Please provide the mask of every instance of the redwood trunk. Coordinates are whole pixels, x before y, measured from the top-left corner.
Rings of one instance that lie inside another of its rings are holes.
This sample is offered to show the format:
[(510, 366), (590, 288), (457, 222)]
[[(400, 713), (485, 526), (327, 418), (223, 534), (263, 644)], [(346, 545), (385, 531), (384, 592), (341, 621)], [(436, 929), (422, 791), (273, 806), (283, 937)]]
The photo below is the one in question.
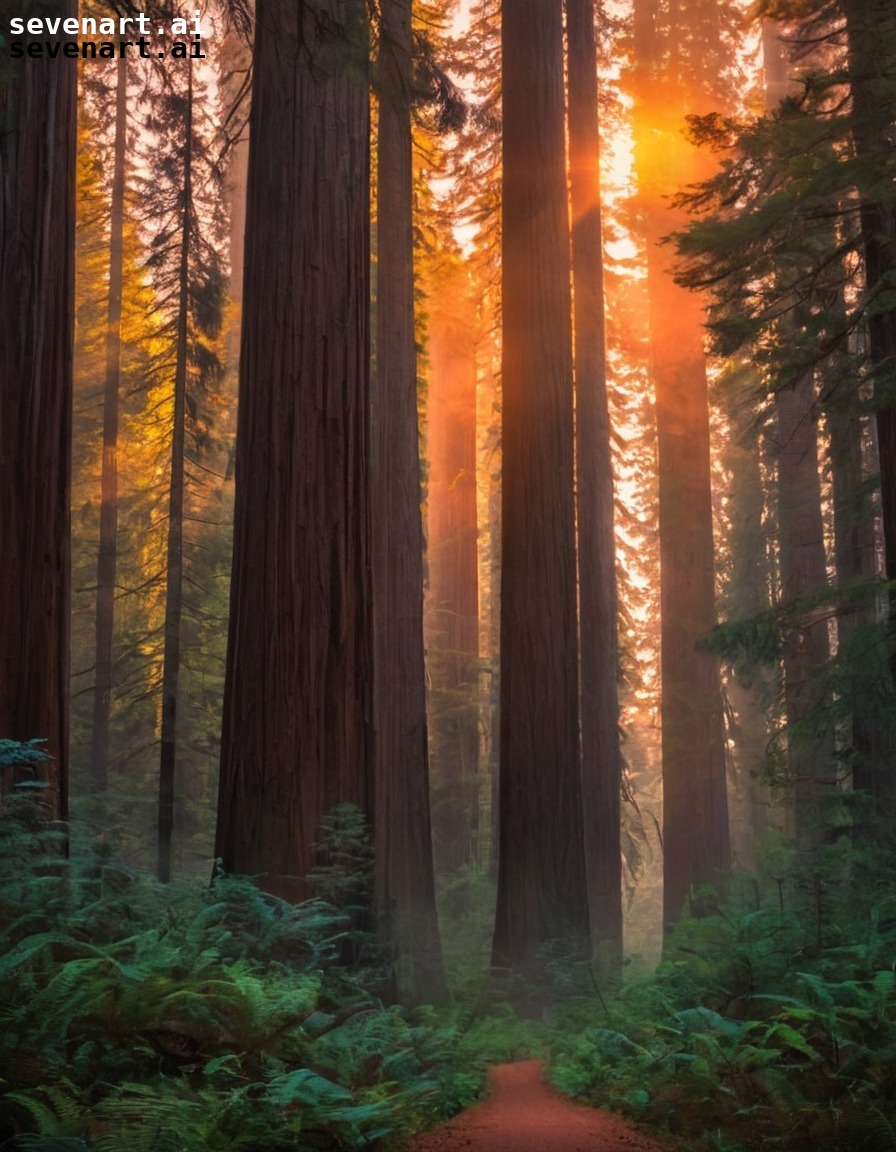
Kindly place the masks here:
[(479, 688), (479, 615), (476, 466), (476, 408), (477, 370), (474, 315), (463, 265), (458, 264), (448, 279), (438, 281), (438, 289), (427, 302), (429, 318), (427, 413), (427, 633), (428, 673), (430, 680), (430, 736), (436, 869), (452, 873), (465, 866), (481, 867), (487, 830), (480, 827), (481, 794), (485, 786), (479, 779), (480, 727)]
[(715, 596), (708, 395), (701, 300), (672, 281), (673, 256), (660, 242), (681, 220), (668, 206), (668, 197), (683, 185), (699, 179), (704, 162), (683, 137), (686, 114), (706, 110), (710, 69), (720, 56), (716, 7), (693, 2), (665, 13), (654, 0), (637, 0), (635, 14), (637, 69), (635, 160), (647, 243), (650, 339), (650, 374), (656, 401), (661, 579), (661, 650), (663, 793), (664, 923), (668, 927), (678, 921), (691, 892), (703, 884), (719, 884), (731, 861), (721, 694), (717, 661), (696, 646), (715, 624)]
[(217, 851), (226, 870), (257, 876), (268, 890), (290, 899), (305, 897), (321, 817), (336, 804), (353, 803), (371, 816), (371, 649), (367, 469), (369, 381), (369, 129), (365, 11), (361, 0), (327, 0), (316, 6), (294, 0), (258, 0), (247, 209), (231, 618), (226, 671)]
[(185, 465), (185, 436), (189, 303), (189, 254), (193, 224), (192, 185), (193, 97), (192, 64), (187, 62), (188, 82), (184, 113), (184, 179), (178, 284), (178, 305), (168, 517), (160, 752), (158, 829), (158, 879), (165, 884), (171, 879), (176, 777), (178, 696), (181, 656), (181, 627), (183, 608)]
[(108, 778), (111, 703), (113, 687), (113, 653), (117, 556), (118, 487), (118, 444), (123, 266), (123, 246), (127, 113), (127, 59), (122, 55), (117, 66), (113, 176), (110, 209), (109, 285), (106, 324), (101, 495), (95, 619), (96, 647), (90, 769), (92, 785), (97, 792), (105, 790)]
[(826, 612), (813, 614), (797, 602), (826, 585), (827, 579), (815, 426), (812, 416), (816, 399), (811, 371), (775, 395), (777, 418), (778, 514), (781, 590), (784, 605), (795, 605), (794, 618), (784, 637), (784, 697), (788, 729), (787, 746), (788, 773), (794, 792), (793, 824), (799, 851), (810, 853), (820, 845), (823, 822), (822, 801), (826, 790), (834, 784), (831, 756), (833, 751), (830, 727), (821, 712), (825, 697), (822, 680), (830, 655)]
[(578, 737), (578, 679), (569, 236), (564, 131), (564, 86), (561, 0), (505, 0), (502, 11), (503, 105), (502, 305), (503, 309), (503, 445), (501, 621), (501, 727), (498, 897), (493, 952), (493, 965), (521, 970), (539, 978), (538, 952), (560, 940), (566, 953), (587, 946), (589, 932)]
[(444, 994), (438, 926), (436, 917), (429, 798), (423, 622), (423, 552), (414, 307), (413, 210), (410, 101), (411, 83), (411, 16), (409, 0), (383, 0), (378, 61), (377, 300), (376, 370), (372, 390), (371, 521), (374, 622), (375, 831), (377, 903), (391, 960), (395, 990), (404, 1002), (431, 1000)]
[(652, 233), (651, 330), (657, 420), (661, 578), (661, 646), (664, 882), (664, 924), (677, 922), (691, 892), (704, 884), (719, 884), (730, 861), (726, 774), (719, 675), (716, 660), (696, 647), (715, 624), (714, 575), (708, 401), (700, 306), (689, 293), (672, 285), (666, 256), (658, 254), (656, 232)]
[[(888, 71), (896, 38), (896, 14), (888, 0), (844, 0), (841, 5), (846, 21), (853, 122), (853, 142), (856, 154), (866, 293), (872, 299), (890, 291), (896, 268), (896, 210), (888, 193), (881, 193), (881, 172), (890, 171), (892, 122), (884, 92), (892, 92), (892, 78)], [(890, 672), (896, 682), (896, 592), (892, 591), (896, 575), (896, 408), (892, 387), (892, 367), (896, 359), (896, 312), (891, 305), (872, 304), (868, 318), (868, 352), (874, 374), (877, 409), (876, 418), (880, 471), (881, 511), (884, 540), (885, 575), (890, 584)]]
[[(0, 78), (0, 436), (0, 737), (22, 740), (43, 737), (52, 759), (40, 771), (48, 786), (47, 803), (54, 818), (66, 818), (68, 805), (68, 725), (70, 574), (69, 517), (74, 271), (74, 175), (76, 140), (76, 65), (71, 59), (12, 59), (6, 56)], [(55, 15), (72, 17), (75, 8), (68, 2), (53, 6)], [(26, 19), (37, 6), (23, 5)]]
[[(835, 398), (827, 413), (830, 438), (835, 564), (838, 581), (846, 585), (869, 582), (860, 604), (844, 606), (838, 617), (838, 644), (846, 653), (859, 637), (852, 634), (874, 628), (877, 618), (879, 592), (871, 584), (878, 572), (873, 511), (867, 488), (868, 468), (864, 459), (870, 451), (868, 422), (847, 404), (841, 407)], [(881, 723), (876, 701), (868, 699), (866, 674), (860, 673), (852, 690), (852, 787), (880, 799), (887, 784), (891, 737), (887, 725)]]
[(621, 767), (619, 740), (617, 601), (614, 523), (614, 495), (606, 378), (602, 231), (599, 174), (600, 150), (597, 71), (593, 0), (567, 0), (569, 151), (574, 295), (576, 452), (583, 809), (592, 939), (601, 977), (615, 982), (621, 975), (623, 936), (621, 848), (620, 843)]

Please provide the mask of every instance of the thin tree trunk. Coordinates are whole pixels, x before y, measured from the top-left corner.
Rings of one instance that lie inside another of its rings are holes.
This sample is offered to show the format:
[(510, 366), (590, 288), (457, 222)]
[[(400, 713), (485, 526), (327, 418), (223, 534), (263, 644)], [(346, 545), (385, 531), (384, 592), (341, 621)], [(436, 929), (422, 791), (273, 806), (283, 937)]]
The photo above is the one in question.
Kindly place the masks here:
[(185, 434), (189, 301), (189, 255), (193, 225), (192, 186), (193, 94), (192, 63), (188, 62), (186, 103), (184, 113), (184, 180), (178, 287), (177, 345), (176, 352), (166, 568), (166, 603), (165, 608), (160, 753), (158, 830), (158, 878), (165, 883), (171, 879), (176, 777), (178, 693), (181, 658), (181, 627), (183, 603), (183, 538), (185, 483)]
[(366, 15), (362, 0), (326, 0), (318, 7), (296, 0), (257, 0), (245, 253), (245, 271), (236, 466), (234, 558), (225, 690), (216, 851), (227, 871), (257, 876), (266, 889), (291, 900), (306, 897), (321, 818), (336, 805), (351, 802), (371, 817), (371, 644), (368, 513), (369, 375), (369, 132)]
[[(823, 713), (826, 695), (823, 678), (831, 656), (826, 613), (814, 614), (797, 602), (828, 584), (821, 501), (816, 418), (817, 401), (814, 370), (808, 369), (792, 385), (778, 389), (774, 398), (777, 426), (776, 448), (780, 591), (784, 606), (795, 605), (794, 617), (785, 634), (783, 655), (784, 699), (787, 728), (787, 771), (793, 787), (793, 804), (789, 814), (798, 849), (808, 857), (822, 844), (824, 823), (823, 798), (835, 783), (833, 764), (833, 729)], [(788, 75), (787, 60), (774, 24), (767, 20), (763, 27), (763, 43), (766, 107), (773, 110), (796, 86)], [(793, 314), (793, 324), (800, 326), (799, 309)]]
[[(859, 604), (846, 606), (838, 615), (838, 645), (848, 651), (853, 633), (874, 627), (877, 618), (879, 592), (870, 582), (878, 575), (873, 514), (866, 485), (868, 470), (865, 466), (867, 423), (856, 411), (842, 410), (835, 399), (827, 410), (830, 445), (834, 527), (834, 551), (837, 580), (845, 586), (868, 580), (869, 586)], [(861, 675), (852, 695), (852, 717), (850, 732), (853, 788), (880, 799), (887, 778), (892, 736), (873, 701), (867, 699)]]
[[(774, 453), (776, 469), (780, 583), (779, 595), (786, 606), (827, 584), (815, 418), (816, 397), (813, 373), (811, 369), (774, 395), (777, 436)], [(784, 702), (787, 731), (787, 772), (794, 792), (785, 820), (802, 853), (810, 855), (821, 844), (823, 779), (831, 773), (832, 733), (823, 726), (819, 714), (825, 698), (820, 680), (831, 657), (826, 622), (799, 611), (785, 633), (783, 658)], [(765, 98), (766, 109), (773, 110), (796, 87), (788, 72), (787, 60), (776, 25), (767, 19), (762, 27)]]
[(600, 977), (614, 983), (621, 977), (623, 938), (620, 814), (622, 781), (619, 739), (617, 605), (614, 522), (614, 496), (606, 376), (602, 233), (599, 170), (600, 150), (597, 67), (593, 0), (566, 0), (567, 23), (569, 152), (574, 296), (576, 449), (582, 769), (583, 808), (592, 939)]
[(377, 289), (376, 370), (372, 386), (371, 491), (371, 548), (374, 616), (375, 850), (378, 910), (392, 965), (394, 989), (403, 1002), (431, 1001), (445, 994), (435, 903), (429, 797), (423, 622), (423, 557), (415, 331), (411, 122), (411, 0), (382, 0), (378, 62)]
[(560, 941), (567, 957), (590, 945), (579, 751), (579, 725), (569, 233), (565, 152), (562, 0), (505, 0), (502, 11), (503, 103), (502, 303), (503, 311), (503, 445), (501, 623), (501, 726), (498, 896), (493, 950), (493, 966), (520, 970), (539, 980), (539, 953)]
[[(815, 426), (813, 412), (816, 399), (811, 370), (803, 374), (793, 387), (781, 389), (774, 398), (777, 415), (778, 517), (782, 600), (786, 606), (826, 586), (827, 579)], [(834, 783), (831, 759), (833, 750), (832, 733), (821, 712), (826, 697), (821, 680), (830, 657), (826, 614), (812, 616), (811, 611), (799, 610), (784, 639), (784, 695), (788, 731), (787, 748), (788, 770), (794, 789), (794, 827), (798, 849), (808, 855), (821, 844), (823, 825), (822, 800)]]
[[(0, 76), (0, 321), (0, 675), (0, 736), (20, 740), (44, 738), (51, 758), (40, 774), (48, 786), (46, 801), (51, 816), (65, 819), (68, 809), (68, 723), (70, 590), (69, 517), (74, 271), (74, 229), (76, 130), (76, 65), (71, 59), (6, 58)], [(64, 1), (53, 8), (61, 18), (74, 15), (74, 4)], [(35, 9), (26, 3), (21, 14), (26, 17)]]
[[(737, 404), (728, 415), (730, 429), (725, 452), (725, 466), (730, 478), (731, 504), (727, 544), (733, 576), (726, 594), (727, 615), (734, 620), (750, 620), (770, 608), (770, 561), (764, 524), (765, 488), (763, 473), (763, 444), (755, 429), (756, 413)], [(762, 698), (762, 681), (770, 675), (764, 667), (752, 669), (748, 678), (735, 667), (731, 671), (725, 686), (730, 754), (732, 853), (742, 868), (755, 867), (755, 850), (764, 832), (773, 825), (770, 788), (765, 778), (769, 741), (771, 732)]]
[[(841, 7), (846, 19), (853, 128), (852, 132), (859, 183), (860, 213), (866, 292), (871, 299), (889, 290), (896, 270), (896, 212), (887, 194), (882, 194), (880, 172), (889, 161), (888, 152), (892, 124), (887, 100), (882, 98), (882, 85), (893, 85), (887, 73), (896, 39), (896, 15), (888, 0), (843, 0)], [(871, 308), (867, 321), (870, 362), (875, 375), (876, 421), (880, 471), (881, 511), (883, 524), (885, 575), (890, 584), (890, 677), (896, 682), (896, 552), (896, 406), (892, 394), (892, 366), (896, 360), (896, 313), (891, 306)], [(893, 790), (892, 778), (887, 789)]]
[(118, 444), (123, 266), (123, 234), (127, 137), (127, 59), (122, 54), (117, 66), (113, 176), (110, 209), (109, 280), (105, 350), (105, 375), (103, 405), (103, 434), (100, 519), (96, 601), (96, 650), (90, 771), (93, 788), (98, 792), (104, 791), (108, 781), (111, 703), (113, 687), (113, 652), (117, 551), (118, 489)]

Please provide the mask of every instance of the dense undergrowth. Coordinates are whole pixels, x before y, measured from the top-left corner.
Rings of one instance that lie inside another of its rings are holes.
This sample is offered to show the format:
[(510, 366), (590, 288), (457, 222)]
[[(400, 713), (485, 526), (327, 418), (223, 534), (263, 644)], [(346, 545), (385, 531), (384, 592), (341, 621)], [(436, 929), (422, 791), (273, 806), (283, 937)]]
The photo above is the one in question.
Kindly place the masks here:
[(896, 1150), (896, 882), (891, 848), (861, 849), (850, 834), (827, 846), (811, 866), (800, 866), (782, 841), (774, 845), (774, 866), (734, 880), (726, 898), (701, 893), (699, 912), (683, 921), (657, 972), (628, 980), (616, 996), (595, 987), (588, 968), (556, 964), (557, 984), (539, 1020), (516, 1017), (477, 964), (463, 972), (458, 932), (453, 1005), (409, 1011), (383, 1003), (376, 950), (354, 914), (358, 855), (332, 853), (333, 866), (320, 877), (324, 897), (293, 907), (233, 878), (166, 888), (122, 865), (108, 849), (62, 855), (61, 832), (45, 825), (35, 796), (4, 797), (0, 830), (0, 1149), (16, 1152), (294, 1152), (400, 1149), (410, 1134), (473, 1102), (481, 1092), (485, 1065), (533, 1055), (546, 1055), (555, 1084), (574, 1096), (623, 1112), (673, 1134), (689, 1149), (881, 1152)]
[(4, 797), (0, 837), (0, 1149), (27, 1152), (220, 1152), (294, 1152), (397, 1147), (406, 1135), (475, 1100), (489, 1054), (470, 1016), (462, 1026), (455, 1013), (409, 1012), (384, 1005), (375, 990), (383, 977), (353, 922), (351, 910), (319, 898), (294, 907), (262, 893), (250, 883), (222, 877), (212, 885), (161, 886), (145, 874), (129, 870), (104, 851), (66, 858), (60, 851), (60, 833), (46, 828), (34, 797)]
[(618, 998), (599, 1006), (571, 1007), (553, 1041), (552, 1079), (564, 1091), (593, 1103), (615, 1108), (679, 1137), (685, 1148), (727, 1150), (782, 1149), (794, 1152), (888, 1152), (896, 1151), (896, 883), (891, 846), (879, 840), (877, 849), (861, 848), (846, 834), (825, 847), (811, 865), (800, 866), (795, 857), (782, 868), (788, 849), (781, 839), (771, 844), (778, 867), (735, 878), (728, 899), (701, 893), (702, 915), (685, 918), (668, 945), (663, 962), (651, 976), (629, 982)]

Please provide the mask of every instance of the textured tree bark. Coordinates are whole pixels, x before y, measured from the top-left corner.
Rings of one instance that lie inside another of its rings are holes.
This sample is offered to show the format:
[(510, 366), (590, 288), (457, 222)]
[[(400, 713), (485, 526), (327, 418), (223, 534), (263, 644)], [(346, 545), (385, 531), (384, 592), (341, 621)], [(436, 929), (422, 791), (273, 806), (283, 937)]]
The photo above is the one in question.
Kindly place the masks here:
[(564, 130), (562, 0), (505, 0), (502, 11), (503, 153), (502, 260), (503, 351), (503, 448), (501, 620), (501, 724), (498, 894), (492, 964), (539, 977), (539, 952), (558, 940), (571, 950), (587, 949), (589, 936), (578, 732), (578, 678), (569, 235)]
[(435, 903), (429, 793), (423, 622), (423, 556), (415, 330), (411, 126), (411, 0), (382, 0), (378, 59), (377, 290), (376, 369), (372, 388), (371, 491), (371, 542), (374, 620), (375, 846), (377, 901), (383, 934), (391, 959), (395, 991), (403, 1002), (431, 1001), (445, 995)]
[(617, 604), (614, 522), (614, 495), (606, 378), (602, 234), (599, 171), (600, 149), (597, 70), (593, 0), (566, 0), (568, 60), (568, 116), (574, 298), (576, 455), (583, 810), (592, 940), (600, 978), (614, 983), (620, 979), (623, 954), (622, 878), (620, 837), (621, 767), (619, 740)]
[(184, 178), (178, 283), (177, 342), (175, 360), (174, 396), (168, 510), (168, 521), (160, 742), (157, 874), (160, 881), (166, 883), (171, 880), (176, 781), (178, 693), (181, 658), (181, 628), (183, 611), (186, 402), (190, 279), (189, 258), (193, 221), (193, 82), (192, 63), (187, 62), (187, 89), (184, 106)]
[[(43, 771), (49, 808), (55, 818), (67, 816), (70, 561), (69, 556), (69, 517), (73, 310), (74, 195), (76, 66), (72, 59), (15, 59), (5, 57), (0, 77), (0, 427), (0, 736), (20, 740), (42, 737), (52, 758)], [(73, 16), (74, 4), (63, 2), (52, 6), (52, 15)], [(20, 15), (45, 14), (47, 6), (25, 4)]]
[(366, 17), (362, 0), (259, 0), (257, 8), (245, 251), (244, 312), (236, 468), (234, 559), (224, 709), (217, 851), (226, 870), (257, 876), (266, 889), (289, 899), (305, 897), (321, 817), (336, 804), (353, 803), (371, 817), (371, 644), (368, 507), (369, 301), (369, 131)]
[(661, 644), (664, 884), (664, 922), (667, 927), (678, 921), (691, 890), (701, 885), (718, 883), (730, 863), (726, 771), (719, 676), (716, 660), (695, 647), (715, 623), (715, 603), (708, 394), (700, 299), (672, 282), (672, 255), (660, 242), (680, 222), (666, 200), (671, 193), (700, 176), (702, 163), (683, 135), (685, 114), (704, 110), (720, 54), (716, 6), (695, 1), (662, 13), (654, 0), (637, 0), (635, 7), (636, 57), (635, 160), (647, 245), (650, 339), (650, 374), (656, 398), (661, 576)]
[(113, 687), (113, 652), (117, 555), (118, 488), (118, 445), (123, 265), (123, 234), (127, 139), (127, 58), (122, 55), (117, 63), (113, 175), (110, 206), (109, 283), (106, 326), (101, 493), (95, 622), (95, 674), (91, 742), (90, 777), (93, 788), (98, 792), (104, 791), (108, 780), (111, 702)]

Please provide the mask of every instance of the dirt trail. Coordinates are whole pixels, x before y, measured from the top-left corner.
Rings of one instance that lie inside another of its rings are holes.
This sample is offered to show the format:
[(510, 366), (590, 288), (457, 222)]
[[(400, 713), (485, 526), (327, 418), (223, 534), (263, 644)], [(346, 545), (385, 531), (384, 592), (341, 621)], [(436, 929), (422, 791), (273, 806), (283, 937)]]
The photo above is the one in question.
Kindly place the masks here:
[(531, 1060), (492, 1067), (489, 1072), (490, 1090), (487, 1098), (449, 1121), (415, 1139), (411, 1145), (411, 1152), (670, 1152), (672, 1145), (643, 1135), (620, 1118), (570, 1100), (543, 1082), (541, 1061)]

